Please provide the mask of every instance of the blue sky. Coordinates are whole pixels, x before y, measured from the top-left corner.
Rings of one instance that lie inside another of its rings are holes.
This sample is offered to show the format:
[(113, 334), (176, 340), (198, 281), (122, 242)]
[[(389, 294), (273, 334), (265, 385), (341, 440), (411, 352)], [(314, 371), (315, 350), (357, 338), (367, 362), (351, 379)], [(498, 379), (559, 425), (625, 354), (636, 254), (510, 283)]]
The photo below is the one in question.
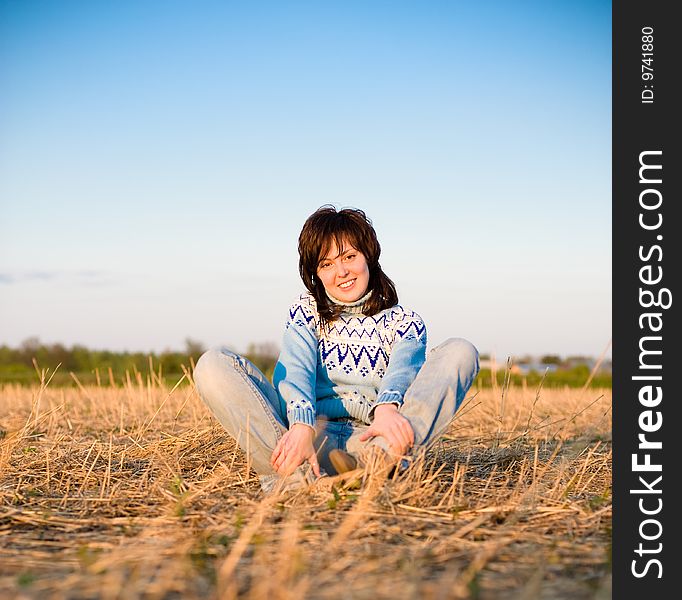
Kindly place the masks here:
[(186, 337), (243, 351), (250, 342), (280, 342), (287, 307), (302, 287), (297, 271), (296, 239), (305, 218), (323, 203), (363, 208), (372, 219), (382, 244), (382, 267), (396, 282), (402, 303), (422, 314), (433, 346), (451, 336), (467, 337), (481, 350), (499, 356), (549, 353), (598, 355), (611, 339), (611, 4), (607, 2), (140, 2), (0, 1), (0, 343), (15, 345), (31, 335), (47, 342), (79, 343), (98, 348), (146, 350), (181, 348)]

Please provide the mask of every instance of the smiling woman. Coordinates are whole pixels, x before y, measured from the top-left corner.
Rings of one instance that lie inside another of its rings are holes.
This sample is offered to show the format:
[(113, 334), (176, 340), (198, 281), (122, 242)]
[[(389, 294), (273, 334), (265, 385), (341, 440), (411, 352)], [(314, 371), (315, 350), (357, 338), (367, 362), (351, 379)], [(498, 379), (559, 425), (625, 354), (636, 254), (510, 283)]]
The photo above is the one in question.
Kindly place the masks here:
[(396, 287), (378, 263), (381, 250), (375, 230), (363, 211), (349, 208), (338, 211), (333, 206), (323, 206), (307, 219), (299, 236), (299, 273), (307, 290), (290, 307), (280, 355), (271, 384), (249, 360), (224, 348), (209, 350), (198, 362), (193, 376), (200, 396), (246, 453), (266, 492), (279, 486), (298, 487), (322, 475), (340, 473), (364, 465), (372, 453), (388, 468), (407, 466), (416, 449), (432, 443), (446, 430), (478, 372), (478, 352), (468, 341), (452, 337), (426, 355), (426, 328), (420, 315), (399, 305)]
[(345, 209), (338, 212), (331, 206), (322, 206), (306, 220), (299, 237), (299, 272), (304, 283), (315, 299), (317, 309), (323, 322), (332, 322), (343, 312), (345, 303), (356, 302), (368, 294), (364, 314), (374, 314), (399, 302), (395, 286), (381, 268), (379, 261), (381, 249), (375, 230), (363, 211), (355, 209)]

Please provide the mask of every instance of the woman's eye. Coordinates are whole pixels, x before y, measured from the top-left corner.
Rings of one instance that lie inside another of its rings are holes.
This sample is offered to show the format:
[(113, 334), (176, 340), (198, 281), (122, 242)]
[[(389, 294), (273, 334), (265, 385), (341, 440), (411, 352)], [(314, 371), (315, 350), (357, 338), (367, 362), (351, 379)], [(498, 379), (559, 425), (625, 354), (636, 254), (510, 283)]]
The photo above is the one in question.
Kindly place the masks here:
[(346, 254), (346, 259), (349, 260), (349, 261), (354, 259), (356, 255), (354, 254), (348, 254), (347, 256)]

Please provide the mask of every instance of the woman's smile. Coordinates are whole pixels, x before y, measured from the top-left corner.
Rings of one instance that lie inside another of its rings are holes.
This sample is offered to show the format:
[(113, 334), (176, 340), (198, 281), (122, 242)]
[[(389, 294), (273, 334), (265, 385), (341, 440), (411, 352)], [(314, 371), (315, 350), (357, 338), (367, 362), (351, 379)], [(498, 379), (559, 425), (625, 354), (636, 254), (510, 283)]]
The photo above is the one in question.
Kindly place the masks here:
[(338, 285), (343, 289), (348, 289), (355, 283), (356, 279), (355, 278), (353, 279), (340, 284)]

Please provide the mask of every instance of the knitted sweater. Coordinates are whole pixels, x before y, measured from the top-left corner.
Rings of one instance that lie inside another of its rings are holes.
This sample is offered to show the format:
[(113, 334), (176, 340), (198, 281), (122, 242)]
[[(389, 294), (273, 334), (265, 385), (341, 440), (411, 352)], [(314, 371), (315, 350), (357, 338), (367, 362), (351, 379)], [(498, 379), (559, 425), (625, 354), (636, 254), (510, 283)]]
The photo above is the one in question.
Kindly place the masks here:
[(374, 409), (378, 404), (391, 403), (402, 406), (404, 394), (425, 361), (426, 339), (426, 328), (419, 315), (398, 305), (384, 310), (373, 316), (362, 315), (363, 304), (370, 294), (353, 303), (334, 302), (345, 306), (339, 318), (322, 328), (314, 297), (306, 292), (290, 308), (280, 356), (275, 368), (273, 382), (281, 400), (285, 403), (289, 426), (300, 422), (311, 426), (315, 425), (317, 415), (323, 415), (329, 419), (349, 417), (371, 424)]

